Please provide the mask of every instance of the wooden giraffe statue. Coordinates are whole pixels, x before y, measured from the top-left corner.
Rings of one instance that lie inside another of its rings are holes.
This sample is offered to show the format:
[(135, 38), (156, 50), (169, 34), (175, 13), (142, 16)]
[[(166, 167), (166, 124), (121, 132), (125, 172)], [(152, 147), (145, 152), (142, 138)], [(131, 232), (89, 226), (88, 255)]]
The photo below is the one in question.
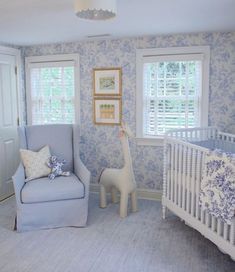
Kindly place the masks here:
[(137, 202), (136, 183), (134, 175), (131, 156), (130, 151), (128, 138), (133, 136), (132, 132), (126, 124), (122, 122), (120, 129), (119, 135), (121, 143), (124, 156), (124, 161), (125, 163), (122, 169), (116, 169), (108, 168), (104, 169), (100, 177), (100, 208), (106, 208), (107, 206), (106, 193), (106, 189), (111, 189), (112, 203), (118, 203), (117, 194), (117, 189), (120, 193), (120, 217), (127, 217), (128, 199), (130, 193), (131, 198), (131, 202), (132, 212), (137, 212)]

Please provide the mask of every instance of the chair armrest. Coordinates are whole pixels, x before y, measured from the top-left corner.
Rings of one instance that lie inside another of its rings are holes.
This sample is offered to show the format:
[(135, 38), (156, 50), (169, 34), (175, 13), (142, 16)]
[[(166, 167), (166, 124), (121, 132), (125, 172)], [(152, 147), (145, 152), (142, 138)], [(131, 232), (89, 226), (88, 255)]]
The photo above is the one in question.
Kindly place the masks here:
[(22, 204), (21, 199), (21, 191), (25, 183), (25, 173), (24, 168), (22, 164), (23, 163), (20, 163), (17, 170), (16, 171), (13, 177), (12, 176), (14, 186), (15, 196), (17, 204)]
[(74, 170), (76, 175), (84, 184), (87, 189), (86, 191), (89, 192), (89, 187), (90, 183), (91, 175), (89, 171), (83, 163), (79, 157), (76, 157), (74, 161)]
[(78, 125), (74, 125), (73, 128), (73, 141), (74, 159), (74, 171), (76, 175), (81, 181), (84, 184), (85, 188), (85, 196), (88, 197), (91, 175), (89, 171), (80, 159), (79, 148), (80, 130)]

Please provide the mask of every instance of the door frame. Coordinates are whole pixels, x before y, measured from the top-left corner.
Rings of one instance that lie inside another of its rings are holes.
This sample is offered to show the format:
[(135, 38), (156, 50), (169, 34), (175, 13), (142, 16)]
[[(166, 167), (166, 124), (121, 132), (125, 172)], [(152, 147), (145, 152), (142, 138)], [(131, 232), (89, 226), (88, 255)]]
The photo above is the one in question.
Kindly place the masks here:
[(19, 119), (18, 125), (20, 126), (24, 124), (23, 120), (22, 101), (22, 79), (21, 75), (22, 71), (21, 67), (22, 65), (21, 50), (19, 49), (14, 48), (5, 46), (0, 46), (0, 54), (14, 56), (16, 61), (16, 70), (17, 68), (16, 76), (16, 85), (17, 109), (17, 114)]

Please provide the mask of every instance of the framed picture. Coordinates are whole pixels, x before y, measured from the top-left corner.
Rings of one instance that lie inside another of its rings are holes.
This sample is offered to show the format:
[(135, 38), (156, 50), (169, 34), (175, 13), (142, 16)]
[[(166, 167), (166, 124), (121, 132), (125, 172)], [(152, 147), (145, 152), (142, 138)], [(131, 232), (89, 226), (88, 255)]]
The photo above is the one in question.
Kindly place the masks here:
[(121, 105), (121, 98), (105, 98), (98, 97), (94, 98), (94, 123), (100, 125), (120, 125), (121, 123), (122, 108)]
[(121, 82), (121, 68), (102, 68), (100, 69), (93, 69), (93, 73), (94, 91), (94, 96), (121, 96), (122, 89)]

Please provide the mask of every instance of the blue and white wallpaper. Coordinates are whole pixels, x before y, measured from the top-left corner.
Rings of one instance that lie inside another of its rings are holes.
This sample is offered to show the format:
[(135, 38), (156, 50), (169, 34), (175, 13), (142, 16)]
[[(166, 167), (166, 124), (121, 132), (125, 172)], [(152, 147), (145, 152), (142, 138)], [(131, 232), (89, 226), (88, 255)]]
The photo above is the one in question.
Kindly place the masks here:
[[(196, 46), (209, 45), (211, 49), (210, 78), (210, 83), (209, 124), (217, 126), (225, 131), (235, 133), (235, 32), (230, 33), (207, 33), (141, 37), (109, 40), (83, 41), (68, 43), (23, 47), (22, 52), (23, 56), (32, 56), (54, 54), (77, 53), (80, 55), (80, 63), (81, 119), (81, 153), (83, 161), (92, 173), (93, 178), (92, 182), (96, 182), (102, 168), (105, 167), (120, 167), (124, 164), (118, 136), (118, 128), (116, 127), (93, 125), (92, 90), (92, 69), (103, 67), (122, 67), (123, 77), (122, 76), (123, 88), (123, 118), (130, 126), (133, 132), (135, 132), (136, 124), (135, 116), (136, 68), (136, 49), (141, 48), (146, 48), (182, 46)], [(139, 188), (148, 189), (161, 190), (162, 186), (163, 156), (161, 147), (141, 146), (137, 145), (134, 138), (131, 141), (131, 152), (133, 159), (136, 180)]]

